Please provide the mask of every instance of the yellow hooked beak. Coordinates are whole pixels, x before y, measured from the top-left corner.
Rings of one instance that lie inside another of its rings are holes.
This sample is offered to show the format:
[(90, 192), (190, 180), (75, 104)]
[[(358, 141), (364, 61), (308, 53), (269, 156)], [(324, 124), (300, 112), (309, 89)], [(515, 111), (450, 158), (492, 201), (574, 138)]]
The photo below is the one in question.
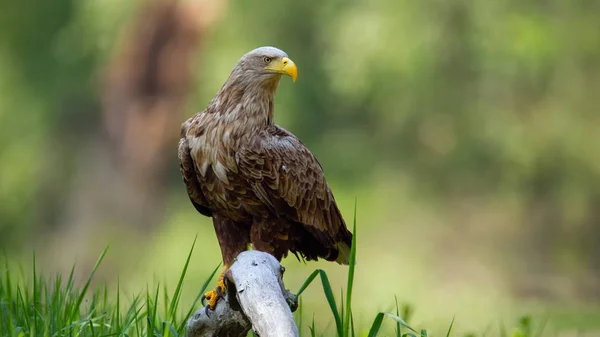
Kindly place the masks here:
[(283, 57), (280, 62), (274, 61), (271, 66), (270, 64), (266, 69), (275, 71), (281, 74), (290, 76), (295, 83), (297, 77), (298, 71), (297, 67), (293, 61), (287, 57)]

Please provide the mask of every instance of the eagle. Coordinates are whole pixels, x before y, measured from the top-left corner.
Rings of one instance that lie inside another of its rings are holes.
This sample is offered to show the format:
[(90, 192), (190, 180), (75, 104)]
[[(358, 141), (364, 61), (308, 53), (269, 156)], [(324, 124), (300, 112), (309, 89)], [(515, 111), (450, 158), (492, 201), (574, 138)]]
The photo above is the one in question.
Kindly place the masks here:
[(192, 204), (199, 213), (212, 219), (217, 239), (221, 250), (224, 268), (214, 289), (203, 295), (209, 302), (206, 311), (214, 309), (225, 288), (223, 277), (238, 254), (248, 249), (251, 243), (253, 249), (269, 253), (279, 261), (290, 252), (306, 261), (322, 259), (348, 265), (352, 238), (325, 178), (321, 165), (305, 145), (293, 134), (274, 123), (274, 97), (282, 75), (290, 76), (295, 83), (298, 72), (297, 67), (283, 50), (268, 46), (255, 49), (242, 56), (235, 65), (228, 78), (204, 111), (197, 113), (182, 124), (178, 149), (180, 171)]

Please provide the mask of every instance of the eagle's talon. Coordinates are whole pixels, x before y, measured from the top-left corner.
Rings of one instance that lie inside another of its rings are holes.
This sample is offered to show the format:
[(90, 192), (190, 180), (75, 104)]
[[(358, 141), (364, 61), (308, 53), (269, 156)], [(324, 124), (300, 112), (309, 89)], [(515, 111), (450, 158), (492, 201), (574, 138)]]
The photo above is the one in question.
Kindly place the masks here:
[(207, 306), (209, 305), (205, 306), (205, 313), (207, 317), (210, 317), (209, 310), (209, 306)]
[(297, 310), (298, 306), (298, 296), (294, 295), (293, 295), (289, 297), (286, 296), (286, 301), (291, 311), (294, 312)]
[(220, 298), (224, 298), (223, 294), (226, 289), (224, 282), (224, 276), (225, 270), (220, 276), (217, 282), (215, 289), (207, 292), (202, 296), (202, 305), (206, 305), (205, 304), (204, 300), (208, 300), (208, 304), (206, 307), (205, 311), (208, 317), (208, 311), (214, 311), (216, 307), (217, 303)]
[(206, 295), (203, 294), (201, 298), (201, 302), (202, 306), (205, 306)]

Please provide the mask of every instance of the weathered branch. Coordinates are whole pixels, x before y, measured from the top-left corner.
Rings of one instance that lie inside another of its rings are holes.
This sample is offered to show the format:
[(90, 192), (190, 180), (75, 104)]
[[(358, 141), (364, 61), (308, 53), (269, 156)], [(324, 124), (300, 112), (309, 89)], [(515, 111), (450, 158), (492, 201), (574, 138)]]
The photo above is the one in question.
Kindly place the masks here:
[(209, 311), (207, 315), (204, 307), (198, 309), (192, 317), (188, 320), (186, 332), (188, 337), (237, 337), (246, 336), (251, 327), (258, 336), (265, 337), (300, 336), (291, 312), (297, 308), (297, 303), (293, 294), (285, 289), (282, 279), (284, 269), (272, 255), (262, 252), (253, 250), (240, 253), (226, 275), (227, 291), (224, 295), (224, 300), (219, 300), (214, 311)]

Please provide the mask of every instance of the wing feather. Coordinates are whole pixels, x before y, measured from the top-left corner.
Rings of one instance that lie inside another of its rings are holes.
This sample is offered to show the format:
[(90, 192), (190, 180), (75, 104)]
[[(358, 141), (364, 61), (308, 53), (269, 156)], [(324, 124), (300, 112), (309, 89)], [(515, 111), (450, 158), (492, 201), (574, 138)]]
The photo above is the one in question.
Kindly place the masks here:
[(180, 139), (178, 151), (178, 156), (180, 164), (180, 169), (190, 200), (198, 212), (206, 216), (212, 216), (212, 211), (208, 208), (208, 204), (200, 188), (197, 178), (197, 174), (195, 168), (195, 164), (190, 152), (190, 148), (187, 139), (184, 137)]
[(285, 130), (274, 125), (263, 131), (239, 150), (236, 155), (239, 171), (251, 186), (259, 199), (279, 216), (314, 228), (328, 234), (330, 243), (337, 242), (336, 236), (341, 233), (344, 237), (348, 234), (344, 221), (336, 204), (332, 193), (327, 183), (321, 166), (317, 160), (301, 141)]

